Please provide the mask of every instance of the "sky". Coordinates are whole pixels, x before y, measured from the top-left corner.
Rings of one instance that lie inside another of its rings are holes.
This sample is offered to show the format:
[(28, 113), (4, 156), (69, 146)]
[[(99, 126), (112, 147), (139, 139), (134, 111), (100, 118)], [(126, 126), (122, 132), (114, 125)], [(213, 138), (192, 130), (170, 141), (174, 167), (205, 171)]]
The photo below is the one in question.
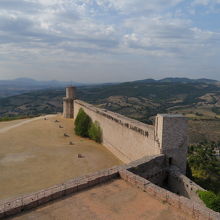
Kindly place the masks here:
[(98, 0), (0, 0), (0, 79), (12, 79), (22, 77), (27, 77), (39, 80), (53, 80), (85, 82), (92, 83), (128, 81), (150, 78), (158, 79), (168, 77), (208, 78), (220, 80), (220, 0)]

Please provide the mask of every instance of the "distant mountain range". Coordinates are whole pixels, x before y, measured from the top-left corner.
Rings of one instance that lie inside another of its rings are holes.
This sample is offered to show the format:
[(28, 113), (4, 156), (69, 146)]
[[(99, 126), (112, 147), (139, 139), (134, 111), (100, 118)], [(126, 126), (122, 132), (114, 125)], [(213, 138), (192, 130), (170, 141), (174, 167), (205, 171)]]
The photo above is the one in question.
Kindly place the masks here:
[(110, 86), (124, 84), (129, 83), (127, 84), (138, 83), (151, 83), (155, 84), (160, 83), (198, 83), (215, 84), (219, 82), (215, 80), (202, 78), (202, 79), (177, 78), (166, 78), (158, 80), (152, 79), (147, 79), (121, 83), (118, 82), (112, 83), (88, 84), (85, 84), (72, 81), (68, 82), (64, 82), (55, 80), (47, 81), (40, 81), (29, 78), (16, 78), (18, 79), (8, 80), (0, 80), (0, 97), (5, 97), (22, 94), (31, 91), (44, 89), (48, 89), (61, 88), (72, 85), (75, 86), (79, 87), (80, 86), (84, 86), (92, 88), (97, 87), (97, 88), (105, 86)]
[(152, 83), (156, 82), (155, 83), (159, 82), (164, 83), (209, 83), (207, 84), (213, 83), (217, 83), (220, 81), (209, 79), (203, 78), (197, 79), (181, 78), (174, 77), (170, 77), (168, 78), (164, 78), (159, 80), (151, 79), (147, 79), (135, 81), (134, 82)]
[(86, 84), (71, 81), (69, 82), (63, 82), (55, 80), (47, 81), (40, 81), (29, 78), (16, 78), (18, 79), (8, 80), (0, 80), (0, 85), (15, 86), (23, 86), (27, 87), (32, 86), (55, 87), (62, 87), (70, 85), (80, 86)]
[(29, 78), (16, 78), (18, 79), (8, 80), (0, 80), (0, 97), (5, 97), (22, 94), (28, 92), (36, 90), (47, 89), (51, 88), (52, 89), (57, 88), (61, 88), (72, 85), (77, 86), (79, 86), (86, 85), (81, 83), (71, 81), (69, 82), (63, 82), (54, 80), (48, 81), (40, 81)]
[[(91, 85), (106, 85), (119, 84), (118, 82), (112, 83), (111, 83), (89, 84), (76, 82), (72, 81), (66, 82), (54, 80), (46, 81), (41, 81), (35, 80), (31, 78), (16, 78), (18, 79), (8, 80), (0, 80), (0, 85), (15, 86), (35, 86), (54, 87), (62, 87), (72, 85), (76, 86)], [(176, 77), (170, 77), (168, 78), (164, 78), (159, 80), (151, 79), (147, 79), (132, 81), (130, 82), (142, 82), (146, 83), (161, 82), (168, 82), (168, 83), (172, 82), (193, 83), (216, 83), (219, 81), (215, 80), (203, 78), (199, 79), (180, 78)]]

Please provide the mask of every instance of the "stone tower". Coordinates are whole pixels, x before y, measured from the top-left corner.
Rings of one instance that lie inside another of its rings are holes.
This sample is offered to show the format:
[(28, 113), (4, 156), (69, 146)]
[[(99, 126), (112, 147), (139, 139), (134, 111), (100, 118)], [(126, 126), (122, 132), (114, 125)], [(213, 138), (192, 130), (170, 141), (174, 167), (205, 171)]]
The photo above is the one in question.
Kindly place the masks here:
[(63, 98), (63, 117), (66, 118), (73, 118), (74, 116), (74, 108), (75, 92), (76, 88), (72, 86), (66, 88), (66, 97)]
[(159, 114), (158, 114), (156, 118), (155, 125), (155, 143), (160, 150), (160, 153), (166, 155), (167, 161), (170, 165), (174, 165), (178, 167), (183, 174), (185, 174), (186, 170), (186, 163), (188, 144), (188, 134), (187, 130), (188, 126), (187, 123), (187, 119), (182, 115)]

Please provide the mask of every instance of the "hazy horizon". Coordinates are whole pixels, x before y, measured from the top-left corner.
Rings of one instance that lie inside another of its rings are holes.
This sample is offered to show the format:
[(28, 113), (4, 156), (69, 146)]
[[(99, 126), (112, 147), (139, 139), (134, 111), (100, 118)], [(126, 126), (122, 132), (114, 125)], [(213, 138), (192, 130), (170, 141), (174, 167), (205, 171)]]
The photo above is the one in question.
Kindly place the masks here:
[[(162, 80), (168, 78), (180, 78), (178, 79), (185, 78), (191, 80), (197, 80), (202, 79), (213, 80), (218, 81), (217, 79), (205, 78), (194, 78), (178, 77), (166, 77), (162, 78), (157, 78), (159, 79), (153, 78), (137, 79), (126, 81), (118, 81), (104, 82), (100, 82), (97, 84), (112, 83), (118, 83), (129, 82), (145, 80)], [(96, 84), (94, 83), (85, 82), (69, 80), (65, 81), (66, 80), (62, 81), (56, 79), (44, 80), (43, 79), (41, 80), (33, 78), (27, 77), (17, 77), (19, 78), (8, 79), (4, 79), (5, 81), (10, 80), (8, 81), (13, 80), (11, 81), (16, 80), (21, 80), (22, 82), (22, 79), (31, 80), (35, 80), (41, 82), (39, 81), (45, 82), (56, 81), (66, 83), (74, 83), (91, 84)], [(1, 78), (0, 80), (1, 82)]]
[(138, 80), (149, 78), (159, 79), (168, 77), (205, 78), (220, 80), (220, 29), (219, 25), (220, 15), (220, 0), (194, 0), (190, 1), (178, 0), (138, 0), (134, 1), (130, 0), (36, 0), (0, 0), (0, 80), (26, 77), (38, 80), (48, 80), (71, 81), (91, 83), (120, 82)]

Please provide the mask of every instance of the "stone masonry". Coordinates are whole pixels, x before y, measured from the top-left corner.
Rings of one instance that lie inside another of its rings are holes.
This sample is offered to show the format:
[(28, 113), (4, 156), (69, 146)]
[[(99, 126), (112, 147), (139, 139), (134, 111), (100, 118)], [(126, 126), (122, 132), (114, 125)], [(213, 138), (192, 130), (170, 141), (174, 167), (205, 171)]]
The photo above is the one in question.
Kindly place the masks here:
[(64, 98), (64, 117), (72, 118), (76, 118), (78, 112), (81, 108), (90, 116), (93, 121), (97, 121), (99, 123), (102, 130), (103, 140), (102, 144), (116, 156), (125, 163), (129, 163), (135, 160), (137, 160), (145, 156), (149, 156), (161, 154), (165, 155), (168, 164), (177, 166), (184, 175), (186, 168), (186, 160), (188, 140), (187, 135), (187, 119), (181, 115), (160, 114), (156, 116), (155, 126), (142, 123), (105, 109), (101, 109), (80, 100), (75, 100), (75, 87), (68, 87), (66, 98)]
[(66, 97), (63, 98), (63, 114), (64, 118), (73, 118), (74, 112), (74, 107), (73, 109), (74, 104), (75, 94), (75, 87), (71, 86), (72, 87), (67, 87), (66, 90)]

